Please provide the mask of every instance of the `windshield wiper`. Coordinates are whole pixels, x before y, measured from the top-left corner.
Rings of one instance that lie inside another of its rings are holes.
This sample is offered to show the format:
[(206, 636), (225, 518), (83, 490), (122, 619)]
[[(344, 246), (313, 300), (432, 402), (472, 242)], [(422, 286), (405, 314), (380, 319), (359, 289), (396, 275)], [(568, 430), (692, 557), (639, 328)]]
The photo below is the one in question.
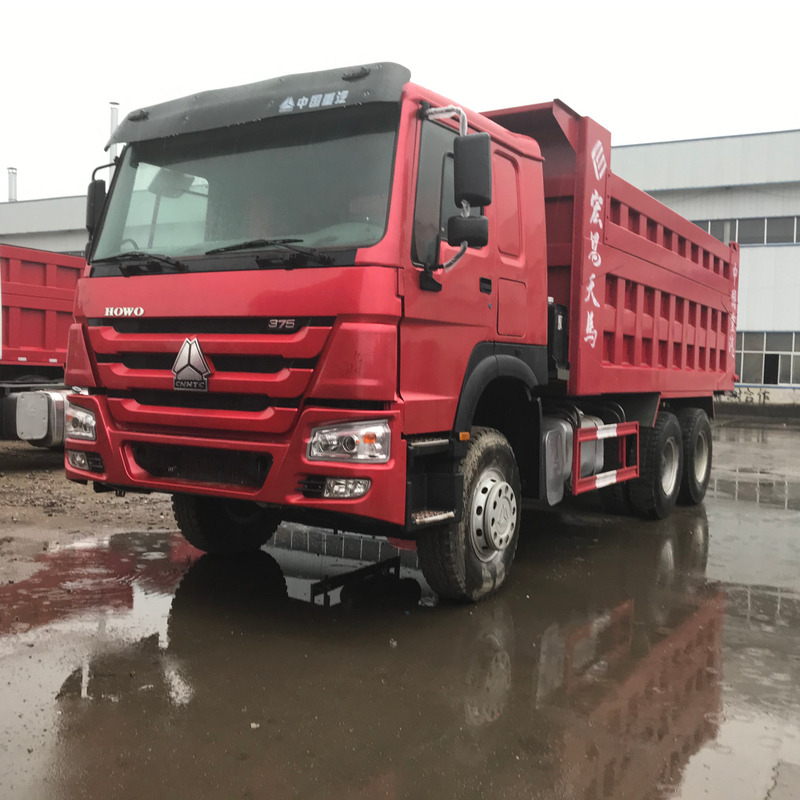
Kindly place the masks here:
[(188, 265), (178, 260), (165, 255), (149, 253), (142, 251), (130, 251), (106, 258), (94, 260), (93, 264), (106, 263), (119, 263), (119, 268), (122, 275), (127, 277), (135, 273), (140, 273), (143, 265), (149, 272), (162, 272), (165, 266), (180, 272), (188, 270)]
[(258, 239), (250, 240), (236, 244), (212, 249), (204, 253), (207, 255), (251, 249), (273, 247), (280, 247), (291, 251), (297, 254), (314, 259), (323, 265), (327, 265), (333, 262), (331, 256), (322, 253), (314, 248), (300, 247), (295, 245), (303, 239), (284, 238), (282, 239)]

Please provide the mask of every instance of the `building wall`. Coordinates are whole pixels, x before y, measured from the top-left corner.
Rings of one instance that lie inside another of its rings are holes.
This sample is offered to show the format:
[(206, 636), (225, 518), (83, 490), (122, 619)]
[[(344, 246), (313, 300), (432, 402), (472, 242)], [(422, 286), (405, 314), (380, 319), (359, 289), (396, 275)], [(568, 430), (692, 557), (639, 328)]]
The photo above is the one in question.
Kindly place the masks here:
[[(692, 220), (705, 219), (747, 218), (756, 216), (773, 217), (800, 215), (800, 182), (776, 184), (758, 184), (750, 186), (741, 186), (671, 190), (651, 190), (650, 194), (682, 215)], [(797, 143), (800, 150), (800, 136)]]
[(67, 253), (83, 253), (88, 239), (85, 223), (86, 201), (84, 195), (5, 203), (0, 203), (0, 243)]
[(80, 255), (84, 255), (87, 239), (85, 231), (55, 231), (14, 234), (0, 234), (0, 243), (22, 247), (26, 247), (54, 252)]
[(703, 187), (729, 187), (800, 182), (800, 131), (779, 132), (627, 146), (613, 148), (612, 170), (630, 182), (648, 192)]

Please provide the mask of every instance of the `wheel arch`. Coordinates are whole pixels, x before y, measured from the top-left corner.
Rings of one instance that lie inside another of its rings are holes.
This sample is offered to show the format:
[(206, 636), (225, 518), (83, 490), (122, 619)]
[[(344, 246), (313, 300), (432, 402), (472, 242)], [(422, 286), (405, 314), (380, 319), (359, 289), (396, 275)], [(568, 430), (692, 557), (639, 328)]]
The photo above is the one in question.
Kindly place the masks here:
[(475, 348), (466, 373), (454, 425), (455, 432), (467, 431), (473, 426), (494, 428), (504, 435), (513, 449), (520, 473), (524, 496), (539, 497), (540, 454), (538, 445), (541, 427), (541, 403), (534, 390), (547, 380), (546, 349), (534, 346), (527, 352), (519, 346), (507, 346), (485, 343)]
[(454, 421), (453, 430), (458, 431), (467, 430), (474, 422), (477, 409), (487, 389), (496, 381), (501, 379), (525, 387), (529, 396), (536, 387), (547, 383), (547, 352), (545, 346), (529, 345), (508, 345), (499, 343), (483, 342), (474, 348), (466, 368)]

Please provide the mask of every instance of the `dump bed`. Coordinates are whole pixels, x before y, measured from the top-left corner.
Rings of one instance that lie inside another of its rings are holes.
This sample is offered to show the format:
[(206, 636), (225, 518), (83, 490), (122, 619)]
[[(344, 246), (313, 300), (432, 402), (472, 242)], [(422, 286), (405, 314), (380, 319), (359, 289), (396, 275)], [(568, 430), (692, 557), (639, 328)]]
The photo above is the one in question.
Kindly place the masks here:
[(64, 368), (69, 327), (71, 323), (76, 284), (86, 263), (82, 258), (0, 244), (0, 305), (2, 309), (0, 320), (0, 366), (23, 365), (34, 375), (38, 366)]
[(544, 166), (548, 264), (548, 295), (569, 310), (569, 394), (574, 396), (629, 392), (660, 392), (664, 397), (701, 396), (733, 388), (738, 274), (738, 245), (727, 246), (613, 173), (610, 133), (588, 117), (581, 117), (559, 101), (484, 114), (502, 126), (538, 140), (545, 160)]

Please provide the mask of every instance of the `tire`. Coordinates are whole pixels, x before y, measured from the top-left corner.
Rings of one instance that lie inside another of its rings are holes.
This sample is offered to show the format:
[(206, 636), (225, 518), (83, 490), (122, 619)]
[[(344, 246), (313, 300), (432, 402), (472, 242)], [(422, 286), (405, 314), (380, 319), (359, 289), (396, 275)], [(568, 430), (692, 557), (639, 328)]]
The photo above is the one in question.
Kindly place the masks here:
[(711, 429), (706, 412), (698, 408), (683, 408), (678, 413), (678, 420), (681, 427), (683, 439), (683, 472), (678, 500), (680, 505), (699, 505), (705, 497), (710, 477), (713, 452)]
[[(519, 472), (513, 451), (506, 438), (495, 429), (473, 427), (467, 453), (460, 463), (459, 470), (464, 477), (461, 521), (442, 525), (420, 533), (416, 544), (420, 566), (429, 585), (441, 598), (463, 602), (475, 602), (493, 595), (504, 582), (512, 564), (518, 541), (521, 511), (521, 486)], [(504, 511), (503, 520), (490, 518), (491, 510), (498, 507)], [(493, 504), (491, 509), (481, 498), (486, 498)]]
[(602, 507), (606, 513), (618, 515), (630, 515), (632, 511), (628, 482), (624, 482), (605, 487), (599, 490), (599, 495)]
[(257, 550), (273, 536), (280, 522), (275, 512), (261, 507), (252, 502), (205, 496), (175, 494), (172, 499), (173, 511), (178, 528), (189, 543), (198, 549), (210, 554), (238, 554)]
[(681, 483), (683, 459), (683, 447), (681, 427), (675, 415), (669, 412), (661, 411), (658, 416), (654, 427), (640, 427), (639, 466), (640, 473), (639, 477), (629, 482), (631, 503), (636, 514), (647, 519), (664, 519), (671, 513), (676, 504)]

